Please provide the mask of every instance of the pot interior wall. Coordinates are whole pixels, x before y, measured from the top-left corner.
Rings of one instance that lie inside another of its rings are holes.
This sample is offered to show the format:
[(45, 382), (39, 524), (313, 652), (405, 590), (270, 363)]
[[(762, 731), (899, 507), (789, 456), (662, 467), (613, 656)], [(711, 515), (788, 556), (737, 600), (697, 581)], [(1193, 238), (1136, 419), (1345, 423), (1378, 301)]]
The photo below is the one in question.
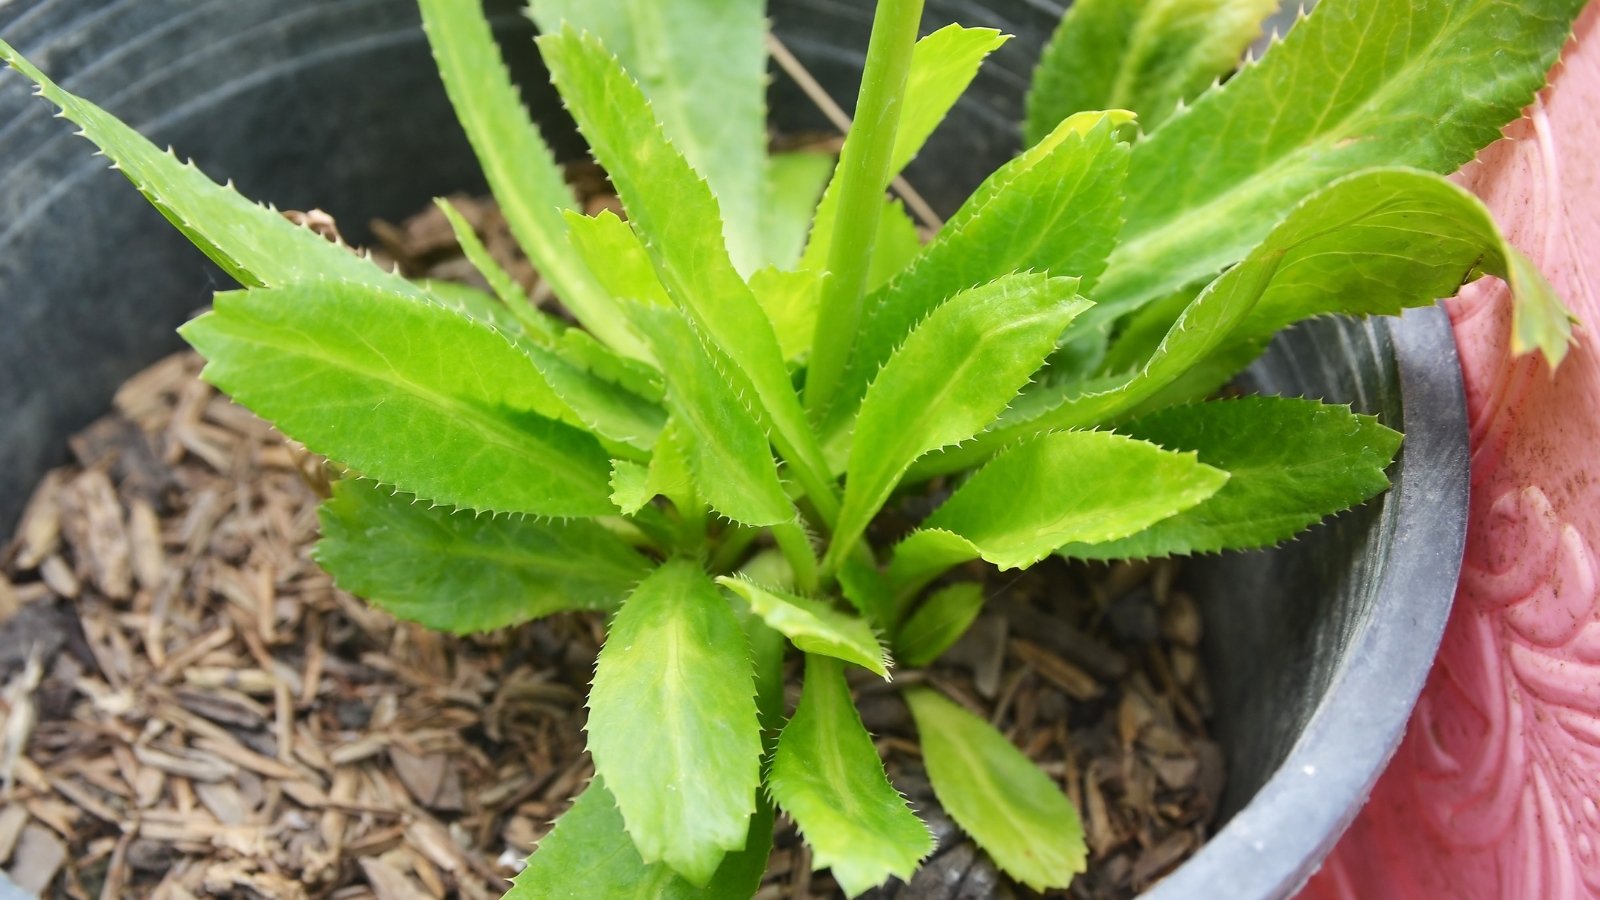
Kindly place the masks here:
[[(162, 145), (171, 144), (217, 178), (233, 178), (244, 193), (286, 209), (320, 207), (334, 214), (352, 240), (363, 239), (370, 216), (398, 218), (447, 191), (481, 189), (482, 181), (443, 95), (409, 0), (14, 0), (0, 3), (0, 33), (69, 88), (99, 102)], [(0, 406), (0, 528), (9, 530), (35, 479), (60, 460), (64, 438), (102, 412), (120, 381), (180, 344), (172, 329), (230, 283), (172, 230), (13, 74), (0, 79)], [(1392, 709), (1376, 731), (1352, 737), (1374, 743), (1331, 799), (1314, 794), (1300, 834), (1274, 835), (1275, 874), (1250, 887), (1202, 855), (1185, 867), (1189, 896), (1270, 896), (1309, 871), (1377, 775), (1430, 660), (1455, 570), (1433, 574), (1446, 585), (1411, 583), (1398, 599), (1390, 540), (1403, 522), (1394, 493), (1274, 553), (1228, 557), (1192, 569), (1206, 615), (1218, 732), (1229, 758), (1228, 814), (1244, 808), (1281, 769), (1354, 665), (1374, 662), (1352, 658), (1387, 603), (1414, 604), (1417, 648), (1386, 666)], [(1026, 77), (1061, 9), (1050, 2), (930, 0), (925, 25), (991, 25), (1017, 36), (993, 60), (908, 175), (937, 207), (950, 211), (992, 168), (1014, 152)], [(1262, 389), (1321, 396), (1402, 422), (1400, 388), (1406, 364), (1388, 325), (1321, 322), (1287, 336), (1252, 372)], [(871, 5), (857, 0), (772, 0), (777, 31), (840, 101), (849, 105), (867, 38)], [(490, 0), (490, 12), (530, 102), (562, 154), (581, 150), (532, 52), (531, 28), (512, 3)], [(1452, 347), (1436, 316), (1408, 340), (1439, 358), (1422, 362), (1447, 430), (1461, 427)], [(1464, 487), (1444, 473), (1436, 493), (1438, 565), (1459, 552)], [(775, 77), (771, 100), (780, 129), (826, 128), (825, 122), (784, 78)], [(1422, 477), (1439, 465), (1410, 441), (1397, 478)], [(1441, 452), (1462, 452), (1453, 437)]]

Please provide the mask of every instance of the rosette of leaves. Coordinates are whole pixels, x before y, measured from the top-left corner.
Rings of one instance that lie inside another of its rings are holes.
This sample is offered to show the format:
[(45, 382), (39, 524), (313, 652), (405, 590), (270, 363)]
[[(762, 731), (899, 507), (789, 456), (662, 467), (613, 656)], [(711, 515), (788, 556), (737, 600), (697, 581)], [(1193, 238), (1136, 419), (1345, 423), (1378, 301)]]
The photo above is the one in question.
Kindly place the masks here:
[[(918, 39), (922, 0), (879, 0), (855, 116), (839, 158), (767, 153), (765, 17), (759, 3), (710, 0), (540, 0), (531, 9), (552, 79), (628, 213), (583, 215), (501, 62), (483, 11), (467, 0), (421, 0), (422, 17), (447, 91), (514, 234), (571, 319), (534, 306), (448, 206), (463, 246), (494, 291), (409, 282), (210, 181), (0, 45), (0, 57), (27, 76), (191, 240), (242, 284), (181, 331), (208, 359), (204, 377), (349, 473), (324, 504), (318, 557), (341, 585), (401, 617), (457, 633), (493, 629), (572, 609), (610, 616), (589, 699), (588, 740), (597, 775), (540, 845), (512, 890), (515, 897), (749, 897), (764, 869), (776, 809), (789, 816), (848, 895), (912, 872), (934, 847), (929, 832), (892, 786), (852, 703), (847, 666), (890, 678), (897, 664), (926, 665), (957, 639), (983, 602), (980, 585), (945, 577), (973, 559), (1019, 569), (1053, 554), (1092, 559), (1165, 556), (1272, 545), (1383, 490), (1400, 435), (1349, 408), (1294, 398), (1207, 399), (1285, 327), (1312, 316), (1392, 314), (1445, 297), (1481, 274), (1506, 278), (1515, 289), (1518, 347), (1560, 361), (1571, 327), (1562, 304), (1472, 197), (1440, 177), (1466, 162), (1531, 100), (1568, 32), (1581, 0), (1326, 0), (1260, 60), (1233, 70), (1274, 4), (1253, 0), (1079, 0), (1048, 47), (1029, 98), (1026, 149), (990, 175), (925, 245), (901, 204), (885, 194), (1005, 35), (952, 24)], [(905, 690), (936, 797), (1008, 874), (1034, 888), (1064, 887), (1086, 865), (1082, 831), (1064, 792), (993, 728), (931, 688)], [(888, 500), (950, 475), (950, 494), (908, 537), (881, 546), (870, 525)], [(798, 708), (784, 709), (781, 661), (790, 652), (806, 657)]]

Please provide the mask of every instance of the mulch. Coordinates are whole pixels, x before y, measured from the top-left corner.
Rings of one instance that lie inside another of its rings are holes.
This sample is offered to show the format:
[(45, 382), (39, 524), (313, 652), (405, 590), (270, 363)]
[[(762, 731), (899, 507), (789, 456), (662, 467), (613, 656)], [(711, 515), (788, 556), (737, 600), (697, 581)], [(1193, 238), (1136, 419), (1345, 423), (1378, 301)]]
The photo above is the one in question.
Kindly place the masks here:
[[(72, 462), (41, 481), (0, 561), (0, 863), (13, 883), (32, 894), (78, 898), (156, 897), (362, 898), (499, 897), (527, 853), (593, 772), (582, 747), (583, 700), (604, 625), (594, 616), (565, 615), (482, 636), (454, 638), (399, 621), (336, 589), (308, 556), (317, 533), (315, 506), (328, 478), (322, 463), (198, 380), (199, 358), (184, 352), (161, 361), (123, 385), (108, 415), (71, 440)], [(1224, 783), (1222, 753), (1205, 735), (1209, 702), (1199, 658), (1200, 616), (1167, 565), (1074, 566), (1054, 560), (1022, 575), (990, 575), (992, 602), (969, 634), (929, 671), (898, 673), (895, 685), (928, 680), (998, 726), (1061, 784), (1080, 809), (1091, 852), (1090, 870), (1060, 897), (1127, 898), (1155, 882), (1203, 843)], [(924, 780), (909, 718), (892, 685), (859, 680), (860, 705), (895, 781), (936, 829), (941, 849), (910, 885), (886, 886), (877, 896), (899, 898), (1032, 896), (1008, 884), (939, 811)], [(432, 209), (398, 225), (376, 225), (382, 253), (410, 274), (476, 281)], [(761, 898), (837, 897), (826, 872), (815, 873), (793, 828), (781, 823)], [(490, 202), (458, 197), (462, 210), (535, 298), (540, 286)], [(612, 202), (594, 190), (590, 206)]]

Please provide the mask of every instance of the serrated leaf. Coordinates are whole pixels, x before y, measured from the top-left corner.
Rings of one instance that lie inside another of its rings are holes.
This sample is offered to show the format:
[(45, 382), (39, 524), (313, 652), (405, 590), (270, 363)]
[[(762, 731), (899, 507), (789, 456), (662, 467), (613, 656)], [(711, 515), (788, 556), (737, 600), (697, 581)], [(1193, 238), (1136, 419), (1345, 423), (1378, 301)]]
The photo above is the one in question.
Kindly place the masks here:
[(1025, 141), (1032, 145), (1069, 115), (1090, 109), (1127, 109), (1136, 113), (1145, 132), (1152, 131), (1184, 102), (1191, 101), (1213, 83), (1236, 68), (1246, 47), (1261, 33), (1261, 23), (1279, 8), (1278, 0), (1077, 0), (1067, 11), (1041, 57), (1028, 94)]
[(889, 680), (887, 654), (867, 620), (840, 611), (828, 602), (760, 585), (743, 578), (723, 576), (716, 580), (747, 602), (752, 610), (771, 628), (786, 636), (796, 647), (806, 652), (836, 658), (859, 665)]
[(854, 897), (894, 876), (908, 881), (920, 861), (934, 850), (934, 838), (887, 779), (875, 747), (856, 710), (839, 664), (826, 656), (807, 655), (803, 692), (796, 712), (781, 734), (766, 783), (775, 801), (795, 822), (812, 852), (814, 869), (829, 868), (847, 897)]
[[(952, 23), (920, 39), (914, 48), (891, 158), (890, 179), (896, 176), (915, 158), (931, 135), (973, 81), (987, 56), (1008, 41), (1010, 37), (990, 28), (967, 28)], [(837, 214), (838, 188), (836, 174), (818, 205), (812, 230), (802, 261), (804, 267), (820, 270), (824, 268)]]
[(1303, 319), (1326, 314), (1392, 315), (1455, 293), (1461, 284), (1486, 273), (1510, 278), (1513, 292), (1525, 306), (1560, 306), (1552, 288), (1504, 240), (1481, 201), (1441, 177), (1413, 170), (1375, 169), (1338, 181), (1296, 207), (1249, 256), (1207, 286), (1179, 317), (1155, 351), (1138, 369), (1108, 378), (1078, 396), (1029, 398), (1018, 406), (1032, 411), (1030, 417), (1005, 420), (975, 441), (934, 461), (920, 474), (958, 469), (1026, 434), (1104, 423), (1182, 388), (1179, 397), (1202, 396), (1220, 386), (1259, 353), (1278, 330)]
[(1042, 363), (1069, 322), (1089, 304), (1076, 296), (1077, 280), (1023, 272), (958, 294), (934, 310), (887, 362), (866, 393), (856, 424), (848, 465), (846, 491), (828, 558), (836, 560), (859, 538), (909, 466), (925, 453), (969, 438), (991, 424)]
[(480, 516), (446, 507), (434, 507), (367, 481), (347, 479), (335, 484), (332, 497), (318, 509), (323, 533), (313, 557), (334, 576), (335, 583), (398, 617), (459, 634), (497, 629), (567, 610), (613, 610), (648, 571), (651, 563), (606, 529), (589, 521), (549, 522), (526, 517)]
[(656, 0), (533, 0), (529, 11), (542, 32), (553, 35), (566, 26), (594, 35), (636, 77), (659, 117), (666, 135), (709, 185), (722, 212), (728, 250), (740, 272), (751, 272), (762, 263), (761, 204), (766, 177), (766, 109), (767, 59), (763, 41), (768, 27), (763, 3), (742, 0), (676, 0), (669, 7)]
[(288, 287), (218, 294), (214, 310), (184, 325), (179, 332), (209, 360), (201, 376), (314, 451), (354, 468), (356, 472), (435, 502), (468, 509), (562, 517), (609, 515), (608, 458), (593, 436), (551, 418), (560, 408), (527, 356), (500, 333), (453, 311), (423, 303), (399, 302), (394, 294), (362, 284), (319, 282)]
[(919, 605), (898, 629), (894, 643), (897, 658), (906, 666), (921, 667), (931, 664), (963, 635), (981, 611), (984, 600), (983, 586), (975, 582), (958, 582), (937, 590)]
[(742, 850), (727, 855), (705, 888), (695, 887), (663, 864), (646, 865), (631, 842), (616, 802), (597, 775), (556, 822), (553, 830), (540, 841), (526, 868), (513, 879), (513, 886), (503, 900), (588, 900), (601, 897), (611, 900), (701, 900), (708, 897), (742, 900), (751, 896), (759, 886), (770, 850), (774, 817), (771, 808), (762, 802), (753, 818)]
[(936, 528), (923, 527), (911, 532), (895, 546), (885, 577), (892, 592), (894, 613), (892, 622), (897, 625), (922, 589), (953, 567), (979, 558), (978, 550), (969, 540), (953, 532)]
[(182, 163), (94, 104), (63, 90), (5, 42), (0, 40), (0, 59), (37, 84), (40, 95), (58, 107), (175, 227), (233, 278), (248, 286), (278, 286), (309, 279), (330, 278), (373, 285), (410, 299), (422, 299), (422, 292), (402, 278), (288, 220), (275, 211), (252, 203), (230, 188), (217, 184), (192, 165)]
[(648, 360), (642, 340), (632, 332), (614, 301), (569, 250), (562, 211), (576, 204), (551, 151), (530, 118), (502, 60), (480, 0), (419, 0), (423, 24), (447, 93), (509, 227), (521, 247), (566, 306), (587, 329), (622, 354)]
[(558, 339), (566, 329), (565, 323), (535, 307), (521, 287), (494, 258), (465, 217), (446, 198), (436, 198), (435, 203), (447, 220), (463, 253), (485, 280), (500, 302), (498, 308), (482, 310), (492, 316), (495, 325), (508, 333), (517, 333), (510, 325), (515, 322), (531, 340), (546, 346)]
[(817, 206), (834, 169), (834, 158), (828, 154), (802, 151), (776, 154), (771, 157), (766, 177), (761, 217), (763, 257), (765, 265), (787, 271), (799, 263)]
[(1353, 414), (1348, 407), (1327, 405), (1305, 399), (1258, 396), (1176, 407), (1124, 424), (1117, 431), (1174, 450), (1196, 450), (1202, 462), (1230, 472), (1229, 482), (1205, 501), (1124, 539), (1098, 544), (1068, 544), (1057, 550), (1063, 556), (1094, 559), (1149, 557), (1271, 546), (1330, 516), (1379, 494), (1389, 485), (1384, 472), (1400, 445), (1400, 435), (1371, 417)]
[(616, 298), (652, 306), (670, 307), (672, 303), (655, 272), (648, 253), (638, 236), (628, 224), (610, 210), (602, 210), (595, 217), (574, 211), (565, 212), (572, 245), (610, 294)]
[(1079, 816), (1059, 786), (989, 724), (927, 687), (912, 687), (904, 695), (917, 725), (928, 776), (938, 801), (951, 818), (988, 853), (1003, 872), (1035, 890), (1067, 887), (1075, 875), (1085, 870), (1087, 849)]
[(664, 373), (667, 380), (669, 409), (682, 431), (678, 447), (693, 474), (695, 485), (712, 508), (732, 520), (748, 525), (762, 526), (795, 521), (799, 515), (785, 492), (764, 433), (713, 360), (710, 351), (681, 314), (672, 309), (636, 309), (635, 317), (660, 359), (672, 361)]
[(1444, 174), (1466, 163), (1533, 99), (1567, 36), (1584, 0), (1470, 0), (1420, 3), (1324, 0), (1259, 62), (1210, 92), (1135, 147), (1128, 177), (1127, 222), (1096, 299), (1101, 305), (1092, 320), (1104, 321), (1176, 288), (1209, 277), (1244, 256), (1296, 201), (1334, 180), (1370, 166), (1410, 166)]
[(828, 502), (832, 495), (820, 496), (825, 464), (790, 379), (776, 336), (751, 291), (732, 264), (722, 238), (721, 218), (715, 196), (664, 134), (640, 88), (610, 53), (589, 37), (580, 36), (570, 29), (538, 38), (546, 63), (598, 161), (606, 168), (636, 228), (644, 236), (655, 272), (675, 305), (685, 312), (716, 354), (732, 363), (722, 369), (740, 394), (749, 396), (763, 425), (770, 424), (771, 439), (819, 504)]
[(1054, 432), (1025, 441), (1001, 453), (974, 474), (923, 524), (927, 529), (944, 529), (969, 540), (982, 558), (1003, 569), (1026, 568), (1068, 542), (1096, 543), (1125, 537), (1197, 504), (1217, 492), (1228, 479), (1228, 473), (1199, 462), (1194, 453), (1177, 453), (1120, 434), (1087, 432)]
[(760, 777), (761, 739), (748, 643), (733, 611), (708, 578), (691, 562), (676, 558), (665, 563), (639, 585), (614, 618), (597, 662), (586, 728), (596, 770), (615, 797), (635, 846), (646, 863), (664, 862), (693, 885), (705, 886), (727, 852), (743, 849)]
[(826, 420), (825, 434), (844, 426), (873, 377), (915, 326), (944, 300), (971, 286), (988, 282), (1017, 271), (1035, 271), (1053, 275), (1081, 277), (1085, 292), (1102, 269), (1120, 228), (1121, 180), (1126, 168), (1127, 146), (1114, 139), (1114, 126), (1128, 120), (1122, 115), (1096, 113), (1070, 118), (1049, 138), (1001, 168), (986, 180), (902, 274), (868, 296), (859, 335), (837, 399)]

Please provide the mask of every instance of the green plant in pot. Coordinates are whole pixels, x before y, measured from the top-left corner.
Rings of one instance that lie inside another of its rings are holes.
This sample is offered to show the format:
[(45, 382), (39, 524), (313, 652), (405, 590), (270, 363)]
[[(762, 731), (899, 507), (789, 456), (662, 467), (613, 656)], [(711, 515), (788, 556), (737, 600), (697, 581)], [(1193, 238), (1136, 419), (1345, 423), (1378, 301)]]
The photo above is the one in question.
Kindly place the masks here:
[[(768, 154), (764, 120), (765, 22), (760, 3), (540, 0), (532, 10), (555, 84), (628, 213), (579, 213), (552, 155), (523, 109), (476, 2), (421, 0), (422, 15), (447, 89), (512, 229), (566, 314), (534, 305), (447, 204), (461, 243), (494, 291), (408, 281), (207, 179), (0, 47), (181, 231), (242, 284), (182, 332), (209, 359), (205, 377), (345, 472), (325, 506), (318, 557), (341, 585), (402, 617), (454, 632), (488, 631), (569, 609), (606, 612), (608, 634), (589, 697), (588, 740), (597, 775), (530, 858), (514, 896), (751, 896), (764, 869), (776, 810), (789, 816), (848, 895), (912, 873), (933, 848), (930, 833), (893, 787), (850, 699), (848, 666), (884, 677), (937, 659), (978, 615), (984, 592), (955, 571), (974, 560), (1018, 570), (1054, 554), (1097, 561), (1271, 546), (1382, 491), (1401, 436), (1348, 408), (1297, 398), (1209, 399), (1283, 328), (1313, 316), (1390, 314), (1432, 302), (1485, 273), (1513, 283), (1522, 347), (1559, 362), (1571, 328), (1563, 306), (1473, 198), (1441, 178), (1494, 138), (1538, 88), (1581, 4), (1575, 0), (1393, 4), (1376, 0), (1328, 0), (1263, 59), (1219, 85), (1274, 4), (1196, 0), (1084, 0), (1064, 18), (1030, 94), (1026, 150), (991, 175), (926, 244), (889, 188), (1005, 36), (950, 24), (920, 39), (921, 0), (879, 0), (856, 113), (839, 158)], [(905, 688), (932, 787), (945, 811), (1014, 879), (1036, 889), (1065, 887), (1086, 863), (1082, 834), (1067, 796), (999, 732), (929, 686)], [(934, 499), (934, 511), (906, 535), (873, 524), (887, 503), (908, 495)], [(789, 652), (805, 655), (799, 704), (785, 708), (782, 665)]]

